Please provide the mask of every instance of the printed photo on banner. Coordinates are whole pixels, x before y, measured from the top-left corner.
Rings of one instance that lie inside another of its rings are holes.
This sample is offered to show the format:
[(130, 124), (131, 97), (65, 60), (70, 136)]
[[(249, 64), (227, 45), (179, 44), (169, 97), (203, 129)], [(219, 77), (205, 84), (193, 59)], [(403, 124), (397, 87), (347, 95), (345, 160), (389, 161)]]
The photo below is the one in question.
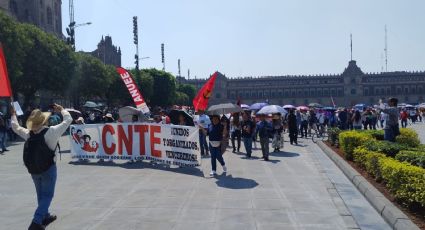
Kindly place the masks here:
[(200, 165), (201, 161), (199, 145), (199, 129), (193, 127), (161, 124), (143, 123), (112, 123), (108, 124), (72, 125), (70, 128), (71, 153), (73, 158), (84, 159), (101, 159), (124, 160), (147, 160), (169, 165), (174, 165), (194, 167)]

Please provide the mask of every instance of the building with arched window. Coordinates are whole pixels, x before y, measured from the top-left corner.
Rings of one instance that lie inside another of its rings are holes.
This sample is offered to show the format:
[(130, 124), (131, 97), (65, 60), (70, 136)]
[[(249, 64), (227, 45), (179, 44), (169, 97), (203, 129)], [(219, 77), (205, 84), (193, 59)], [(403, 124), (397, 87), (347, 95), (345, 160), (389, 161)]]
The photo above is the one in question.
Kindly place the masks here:
[[(399, 98), (399, 102), (416, 103), (425, 101), (425, 71), (419, 72), (420, 71), (413, 72), (401, 71), (378, 73), (364, 73), (357, 65), (353, 59), (341, 74), (325, 75), (299, 76), (274, 76), (252, 77), (229, 78), (222, 74), (218, 75), (213, 95), (209, 104), (214, 104), (226, 102), (231, 102), (235, 103), (239, 98), (244, 103), (248, 104), (267, 101), (272, 104), (284, 105), (285, 104), (294, 104), (298, 105), (316, 102), (326, 105), (332, 105), (333, 101), (337, 106), (347, 106), (360, 103), (375, 104), (382, 98), (395, 97)], [(189, 79), (179, 78), (179, 82), (193, 85), (199, 90), (206, 81), (206, 79)]]
[(62, 27), (62, 19), (61, 10), (62, 0), (0, 0), (0, 10), (6, 12), (7, 14), (12, 16), (20, 22), (29, 23), (34, 25), (49, 33), (53, 34), (60, 38), (63, 38)]

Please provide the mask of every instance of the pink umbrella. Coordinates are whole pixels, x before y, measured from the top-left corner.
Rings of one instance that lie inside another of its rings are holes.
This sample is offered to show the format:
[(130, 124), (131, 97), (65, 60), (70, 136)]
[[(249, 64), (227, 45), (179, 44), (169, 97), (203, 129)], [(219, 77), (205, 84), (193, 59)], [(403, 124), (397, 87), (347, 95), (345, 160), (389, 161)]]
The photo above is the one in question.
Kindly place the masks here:
[(310, 109), (306, 106), (300, 106), (296, 108), (298, 109), (296, 110), (308, 110)]

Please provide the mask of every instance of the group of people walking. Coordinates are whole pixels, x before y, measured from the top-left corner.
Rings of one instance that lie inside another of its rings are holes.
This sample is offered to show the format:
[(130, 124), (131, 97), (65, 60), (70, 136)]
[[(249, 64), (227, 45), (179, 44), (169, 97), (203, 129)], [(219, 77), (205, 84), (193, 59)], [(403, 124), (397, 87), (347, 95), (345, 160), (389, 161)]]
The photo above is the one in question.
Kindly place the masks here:
[[(241, 144), (243, 143), (245, 150), (246, 158), (252, 158), (253, 144), (255, 149), (258, 139), (262, 153), (262, 157), (265, 161), (269, 161), (269, 144), (271, 139), (274, 152), (279, 152), (283, 146), (283, 138), (282, 134), (284, 129), (283, 119), (281, 114), (273, 114), (270, 122), (265, 114), (254, 116), (251, 115), (251, 111), (245, 111), (231, 114), (228, 118), (226, 115), (214, 115), (208, 116), (203, 111), (199, 111), (195, 123), (200, 128), (199, 139), (201, 147), (201, 156), (211, 156), (211, 163), (212, 167), (211, 176), (216, 175), (216, 160), (223, 166), (223, 172), (227, 171), (222, 155), (226, 150), (229, 145), (229, 139), (231, 144), (232, 153), (241, 153)], [(294, 143), (297, 143), (295, 139)]]

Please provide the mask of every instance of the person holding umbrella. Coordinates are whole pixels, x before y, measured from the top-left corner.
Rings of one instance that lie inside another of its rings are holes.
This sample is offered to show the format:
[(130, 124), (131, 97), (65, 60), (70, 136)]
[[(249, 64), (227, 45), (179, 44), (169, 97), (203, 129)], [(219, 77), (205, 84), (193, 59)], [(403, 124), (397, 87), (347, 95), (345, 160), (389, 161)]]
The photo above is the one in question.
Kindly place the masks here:
[(257, 124), (256, 129), (256, 133), (258, 133), (260, 140), (261, 149), (263, 156), (264, 160), (267, 161), (269, 160), (269, 139), (271, 135), (271, 133), (273, 129), (272, 125), (267, 121), (266, 120), (266, 115), (264, 114), (260, 114), (259, 117), (260, 117), (260, 121)]
[(225, 127), (220, 121), (220, 116), (218, 115), (211, 115), (212, 124), (206, 129), (202, 126), (200, 126), (200, 128), (205, 136), (208, 135), (209, 137), (209, 148), (211, 156), (211, 162), (212, 170), (209, 176), (213, 176), (217, 174), (216, 171), (216, 161), (219, 161), (223, 168), (223, 172), (225, 173), (227, 172), (227, 168), (224, 161), (221, 151), (221, 142), (223, 138), (223, 136), (227, 135), (226, 125)]

